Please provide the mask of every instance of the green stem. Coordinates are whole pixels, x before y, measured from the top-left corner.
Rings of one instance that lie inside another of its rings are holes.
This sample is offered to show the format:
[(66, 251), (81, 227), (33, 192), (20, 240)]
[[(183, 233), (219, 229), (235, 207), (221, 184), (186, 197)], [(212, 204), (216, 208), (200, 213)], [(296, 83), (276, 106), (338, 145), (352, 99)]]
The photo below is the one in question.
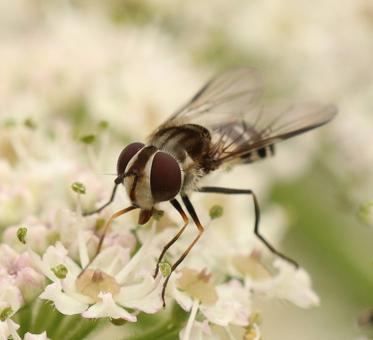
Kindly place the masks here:
[(20, 325), (19, 334), (23, 337), (26, 332), (30, 331), (31, 327), (32, 319), (32, 314), (33, 304), (29, 303), (21, 310), (17, 313), (18, 321)]
[(66, 316), (64, 321), (59, 328), (55, 333), (55, 337), (56, 339), (65, 338), (67, 334), (72, 332), (72, 330), (76, 329), (77, 325), (81, 322), (82, 317), (79, 315), (74, 315), (70, 316)]
[(53, 310), (53, 312), (48, 320), (48, 322), (46, 325), (46, 330), (49, 338), (54, 339), (55, 337), (55, 335), (61, 327), (63, 323), (65, 316), (56, 310)]
[(53, 307), (48, 302), (44, 301), (40, 301), (39, 306), (40, 307), (36, 306), (35, 310), (37, 311), (36, 317), (34, 322), (31, 328), (33, 334), (34, 333), (41, 333), (46, 330), (46, 326), (53, 312)]
[[(157, 326), (149, 329), (141, 334), (135, 335), (131, 335), (131, 337), (126, 337), (121, 340), (140, 340), (167, 339), (172, 340), (178, 338), (178, 334), (184, 325), (187, 318), (188, 314), (184, 311), (176, 304), (174, 304), (169, 314), (169, 318), (163, 322), (156, 322)], [(138, 323), (138, 327), (139, 327), (146, 322), (150, 323), (147, 319), (152, 318), (145, 314), (143, 317), (144, 321), (140, 316)]]
[(99, 325), (101, 326), (105, 323), (107, 323), (107, 320), (101, 319), (92, 319), (94, 320), (87, 319), (83, 319), (83, 321), (81, 316), (81, 321), (78, 323), (76, 325), (72, 330), (65, 335), (64, 334), (64, 339), (77, 340), (83, 339), (92, 332), (96, 330)]

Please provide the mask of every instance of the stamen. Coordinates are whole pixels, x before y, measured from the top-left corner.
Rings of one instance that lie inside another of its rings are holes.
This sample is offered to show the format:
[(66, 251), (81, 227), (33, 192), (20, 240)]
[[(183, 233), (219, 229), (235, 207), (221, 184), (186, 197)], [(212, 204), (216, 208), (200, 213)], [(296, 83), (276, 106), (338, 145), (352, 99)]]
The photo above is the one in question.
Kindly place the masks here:
[(142, 246), (138, 251), (131, 259), (128, 263), (115, 277), (115, 278), (119, 283), (123, 282), (126, 278), (132, 271), (143, 258), (145, 253), (146, 253), (150, 246), (154, 235), (155, 229), (155, 223), (153, 223), (151, 229), (151, 230), (147, 239)]
[(87, 244), (85, 240), (84, 239), (84, 235), (83, 230), (79, 230), (78, 233), (78, 246), (80, 261), (82, 268), (84, 268), (88, 265), (89, 261), (89, 257), (88, 253)]
[(190, 340), (191, 333), (192, 329), (197, 313), (199, 306), (199, 302), (196, 298), (193, 303), (193, 304), (190, 315), (188, 320), (182, 340)]

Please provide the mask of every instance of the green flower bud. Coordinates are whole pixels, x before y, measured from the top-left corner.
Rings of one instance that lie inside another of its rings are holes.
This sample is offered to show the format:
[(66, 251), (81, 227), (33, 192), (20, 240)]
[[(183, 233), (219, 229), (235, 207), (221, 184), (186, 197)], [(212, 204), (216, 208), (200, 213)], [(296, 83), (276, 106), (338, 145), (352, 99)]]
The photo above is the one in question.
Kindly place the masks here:
[(361, 223), (362, 223), (369, 226), (373, 226), (373, 201), (369, 201), (360, 205), (357, 212), (357, 217)]
[(94, 143), (96, 139), (96, 135), (92, 134), (87, 134), (89, 135), (85, 135), (81, 137), (80, 136), (80, 141), (85, 144), (90, 144)]
[(65, 265), (61, 264), (51, 269), (54, 274), (60, 279), (65, 279), (67, 275), (68, 271), (67, 267)]
[(24, 244), (26, 244), (27, 228), (25, 227), (20, 227), (17, 231), (17, 237), (20, 242)]
[(13, 311), (11, 307), (9, 306), (7, 307), (6, 307), (0, 311), (0, 320), (3, 321), (4, 321), (10, 317), (13, 313)]
[(161, 262), (159, 265), (159, 269), (163, 276), (166, 277), (170, 275), (171, 271), (171, 265), (167, 262)]
[(213, 205), (210, 210), (209, 213), (211, 220), (216, 219), (222, 216), (224, 211), (223, 207), (219, 205)]
[(86, 192), (86, 188), (83, 183), (78, 182), (74, 182), (71, 186), (71, 188), (75, 193), (80, 194), (85, 194)]

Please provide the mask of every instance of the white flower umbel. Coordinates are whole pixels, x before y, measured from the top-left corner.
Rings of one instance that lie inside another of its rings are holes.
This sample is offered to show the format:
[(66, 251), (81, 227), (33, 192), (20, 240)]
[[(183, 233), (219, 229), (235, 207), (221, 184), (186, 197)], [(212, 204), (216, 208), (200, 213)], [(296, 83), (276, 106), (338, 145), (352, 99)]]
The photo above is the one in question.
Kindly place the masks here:
[(318, 296), (312, 289), (311, 284), (311, 280), (307, 272), (302, 268), (297, 269), (291, 264), (279, 259), (274, 262), (274, 267), (278, 268), (278, 273), (273, 278), (254, 282), (251, 283), (253, 288), (256, 293), (260, 293), (269, 298), (274, 298), (285, 299), (302, 308), (307, 308), (319, 305), (320, 301)]
[(53, 282), (45, 288), (40, 297), (52, 301), (58, 311), (66, 315), (80, 314), (86, 318), (103, 318), (122, 319), (132, 322), (137, 320), (136, 313), (127, 312), (126, 307), (147, 313), (154, 313), (160, 310), (162, 306), (160, 295), (162, 286), (161, 277), (154, 281), (149, 270), (140, 270), (139, 266), (149, 247), (153, 233), (152, 230), (148, 239), (134, 256), (130, 258), (129, 249), (116, 245), (104, 249), (88, 267), (83, 270), (88, 264), (88, 255), (85, 241), (81, 238), (79, 242), (80, 266), (68, 256), (67, 251), (61, 243), (49, 247), (41, 259), (37, 254), (32, 254), (43, 273)]
[[(184, 268), (181, 274), (178, 278), (173, 280), (172, 287), (172, 294), (175, 299), (183, 309), (190, 312), (189, 319), (184, 329), (180, 334), (181, 340), (186, 340), (200, 338), (206, 333), (206, 338), (211, 339), (215, 338), (208, 325), (209, 323), (215, 325), (222, 327), (227, 334), (231, 334), (230, 325), (245, 326), (249, 325), (249, 318), (251, 311), (251, 305), (249, 292), (239, 281), (233, 280), (215, 286), (211, 281), (211, 275), (188, 268)], [(207, 323), (203, 324), (199, 323), (195, 324), (196, 316), (199, 311)]]

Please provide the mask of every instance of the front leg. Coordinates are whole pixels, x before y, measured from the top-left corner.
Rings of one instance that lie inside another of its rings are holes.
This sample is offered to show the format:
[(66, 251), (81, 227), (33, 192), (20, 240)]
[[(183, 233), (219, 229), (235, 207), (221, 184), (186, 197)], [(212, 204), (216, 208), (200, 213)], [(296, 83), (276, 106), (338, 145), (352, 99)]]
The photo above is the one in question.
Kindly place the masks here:
[(169, 202), (173, 205), (173, 206), (179, 213), (184, 221), (184, 225), (182, 227), (178, 232), (166, 245), (163, 249), (159, 257), (153, 277), (156, 278), (157, 275), (159, 271), (159, 265), (163, 258), (167, 250), (177, 241), (188, 225), (189, 224), (189, 220), (187, 216), (181, 206), (179, 202), (175, 199), (174, 199)]
[(189, 253), (193, 247), (195, 245), (202, 235), (204, 231), (204, 228), (200, 222), (194, 208), (187, 195), (183, 194), (181, 196), (184, 204), (193, 220), (198, 230), (198, 234), (196, 237), (184, 252), (174, 264), (172, 265), (170, 274), (167, 276), (163, 284), (162, 295), (163, 305), (165, 308), (165, 293), (168, 282), (172, 274), (177, 268)]

